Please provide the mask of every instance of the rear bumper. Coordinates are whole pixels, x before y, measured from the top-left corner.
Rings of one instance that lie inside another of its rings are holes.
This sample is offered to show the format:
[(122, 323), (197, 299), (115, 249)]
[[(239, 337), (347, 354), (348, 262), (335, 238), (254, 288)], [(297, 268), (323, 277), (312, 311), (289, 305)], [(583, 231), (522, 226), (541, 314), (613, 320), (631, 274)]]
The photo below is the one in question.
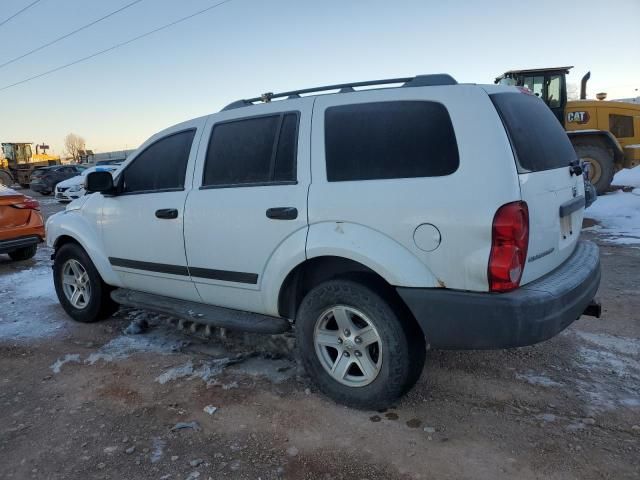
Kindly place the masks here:
[(500, 294), (457, 291), (444, 289), (396, 288), (399, 293), (421, 326), (431, 347), (441, 349), (481, 349), (506, 348), (530, 345), (549, 339), (563, 330), (581, 315), (593, 299), (598, 289), (601, 275), (598, 247), (593, 242), (579, 241), (573, 253), (564, 263), (551, 273), (514, 291)]
[(33, 191), (40, 193), (42, 192), (51, 191), (51, 189), (46, 183), (36, 182), (31, 182), (29, 188)]
[(28, 237), (23, 237), (6, 240), (0, 240), (0, 254), (4, 253), (8, 253), (16, 250), (22, 248), (31, 246), (36, 245), (42, 241), (42, 237), (36, 236), (26, 236)]

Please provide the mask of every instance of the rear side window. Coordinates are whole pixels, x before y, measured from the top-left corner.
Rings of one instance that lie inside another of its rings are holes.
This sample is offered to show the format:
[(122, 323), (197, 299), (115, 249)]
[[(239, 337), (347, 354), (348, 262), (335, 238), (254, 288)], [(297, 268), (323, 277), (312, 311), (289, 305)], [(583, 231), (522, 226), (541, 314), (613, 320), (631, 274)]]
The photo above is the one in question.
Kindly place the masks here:
[(123, 173), (124, 193), (146, 192), (183, 189), (187, 164), (196, 129), (192, 129), (164, 137), (148, 147), (133, 160)]
[(610, 114), (609, 117), (609, 129), (615, 137), (620, 138), (633, 137), (634, 135), (633, 117), (628, 115), (622, 115)]
[(330, 182), (339, 181), (426, 177), (441, 176), (451, 174), (458, 168), (459, 162), (458, 148), (450, 117), (445, 107), (440, 103), (425, 101), (392, 101), (329, 107), (325, 114), (325, 143), (327, 178)]
[(562, 126), (547, 105), (537, 97), (519, 92), (507, 92), (489, 95), (498, 112), (509, 135), (521, 171), (535, 172), (565, 167), (577, 159), (577, 155)]
[(203, 177), (203, 187), (254, 185), (295, 182), (296, 178), (298, 113), (286, 113), (224, 122), (214, 126), (209, 143)]

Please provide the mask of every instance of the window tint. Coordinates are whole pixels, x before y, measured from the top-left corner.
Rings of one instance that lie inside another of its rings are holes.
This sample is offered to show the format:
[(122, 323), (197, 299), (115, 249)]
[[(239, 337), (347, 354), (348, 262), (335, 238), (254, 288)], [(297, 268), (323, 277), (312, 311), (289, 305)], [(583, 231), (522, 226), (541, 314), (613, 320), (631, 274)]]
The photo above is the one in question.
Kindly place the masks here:
[(534, 96), (521, 93), (506, 92), (490, 95), (491, 99), (501, 117), (508, 133), (519, 163), (520, 168), (531, 172), (567, 167), (569, 163), (577, 159), (577, 155), (562, 126), (552, 112), (543, 101)]
[(425, 101), (392, 101), (329, 107), (325, 114), (325, 140), (327, 180), (334, 181), (363, 180), (441, 176), (451, 174), (457, 169), (459, 162), (457, 143), (449, 114), (442, 104)]
[(634, 135), (633, 117), (628, 115), (620, 115), (610, 114), (609, 117), (609, 129), (615, 137), (620, 138), (633, 137)]
[(196, 130), (188, 130), (162, 138), (148, 147), (132, 161), (123, 173), (124, 177), (124, 192), (138, 192), (177, 189), (183, 189), (187, 163)]
[(209, 144), (204, 172), (203, 186), (219, 186), (296, 181), (296, 158), (298, 115), (294, 113), (288, 113), (226, 122), (214, 126)]

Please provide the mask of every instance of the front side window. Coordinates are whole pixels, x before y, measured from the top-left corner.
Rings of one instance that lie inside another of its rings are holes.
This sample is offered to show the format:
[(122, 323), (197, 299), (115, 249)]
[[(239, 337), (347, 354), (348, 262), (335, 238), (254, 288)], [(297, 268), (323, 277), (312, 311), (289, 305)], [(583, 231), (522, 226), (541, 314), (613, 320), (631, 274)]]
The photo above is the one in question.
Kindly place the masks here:
[(527, 88), (536, 96), (542, 98), (543, 94), (544, 76), (531, 76), (524, 78), (523, 86)]
[(183, 189), (188, 160), (196, 129), (191, 129), (164, 137), (148, 147), (134, 159), (123, 172), (123, 193), (137, 193), (170, 190), (178, 190)]
[(633, 117), (628, 115), (622, 115), (611, 114), (609, 117), (609, 129), (614, 136), (618, 138), (625, 138), (634, 136), (634, 132)]
[(391, 101), (329, 107), (325, 114), (325, 145), (327, 181), (369, 180), (442, 176), (452, 174), (459, 166), (459, 156), (456, 138), (448, 111), (441, 103), (427, 101)]
[(298, 116), (296, 112), (279, 114), (222, 122), (214, 126), (209, 143), (203, 177), (203, 187), (214, 187), (264, 184), (296, 181), (296, 171)]

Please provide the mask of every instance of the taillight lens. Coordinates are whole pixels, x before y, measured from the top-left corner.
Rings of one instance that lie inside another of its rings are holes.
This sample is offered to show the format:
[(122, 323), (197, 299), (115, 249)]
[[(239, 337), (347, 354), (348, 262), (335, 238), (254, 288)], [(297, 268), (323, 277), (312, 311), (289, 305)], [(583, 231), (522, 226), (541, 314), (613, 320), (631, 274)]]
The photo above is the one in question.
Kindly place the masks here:
[(40, 210), (40, 205), (38, 201), (30, 197), (25, 197), (25, 199), (23, 202), (11, 205), (15, 208), (24, 209)]
[(506, 204), (499, 208), (494, 217), (492, 228), (492, 242), (488, 269), (489, 289), (493, 292), (506, 292), (518, 288), (524, 268), (527, 256), (529, 233), (529, 221), (528, 208), (526, 202), (519, 201)]

